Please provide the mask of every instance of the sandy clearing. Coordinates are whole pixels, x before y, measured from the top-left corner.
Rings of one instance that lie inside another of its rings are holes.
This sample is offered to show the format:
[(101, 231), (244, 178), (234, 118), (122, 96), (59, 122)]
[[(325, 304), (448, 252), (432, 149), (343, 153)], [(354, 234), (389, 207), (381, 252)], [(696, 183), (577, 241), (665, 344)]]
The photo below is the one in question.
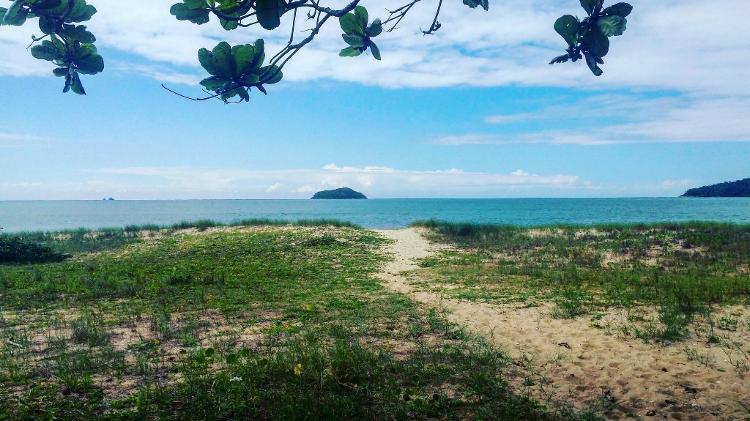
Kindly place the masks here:
[(382, 235), (394, 241), (388, 250), (395, 258), (385, 266), (379, 277), (389, 289), (408, 295), (420, 303), (445, 309), (448, 319), (486, 337), (520, 361), (530, 360), (533, 368), (543, 380), (546, 391), (579, 407), (585, 407), (605, 403), (608, 409), (604, 414), (614, 419), (630, 415), (640, 418), (677, 419), (750, 419), (750, 379), (728, 372), (719, 372), (689, 360), (679, 349), (662, 347), (608, 335), (584, 321), (552, 319), (543, 308), (511, 308), (444, 298), (439, 294), (416, 290), (402, 273), (419, 268), (415, 260), (428, 256), (441, 246), (430, 244), (417, 229), (377, 231)]

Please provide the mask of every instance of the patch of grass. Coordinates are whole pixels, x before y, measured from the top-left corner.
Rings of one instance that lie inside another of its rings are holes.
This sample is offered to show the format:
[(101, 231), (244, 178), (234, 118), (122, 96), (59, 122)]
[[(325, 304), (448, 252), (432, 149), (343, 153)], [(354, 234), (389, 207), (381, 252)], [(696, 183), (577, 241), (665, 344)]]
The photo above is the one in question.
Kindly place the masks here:
[(4, 337), (25, 338), (16, 352), (0, 347), (0, 419), (348, 419), (465, 418), (498, 419), (580, 419), (589, 415), (549, 409), (525, 395), (513, 393), (504, 377), (509, 361), (504, 354), (452, 324), (437, 312), (423, 310), (405, 297), (386, 291), (374, 275), (386, 258), (380, 251), (386, 241), (374, 233), (346, 226), (311, 224), (290, 229), (269, 224), (253, 230), (176, 230), (91, 254), (83, 253), (61, 263), (0, 267), (4, 287), (0, 303), (13, 326), (3, 326)]
[[(133, 227), (129, 227), (122, 229), (109, 228), (96, 230), (80, 229), (53, 232), (21, 232), (12, 234), (14, 236), (28, 242), (32, 242), (41, 245), (50, 249), (57, 253), (67, 254), (71, 254), (91, 252), (96, 252), (104, 250), (114, 249), (139, 240), (139, 231)], [(11, 234), (4, 234), (0, 234), (0, 239), (9, 237)]]
[(524, 301), (533, 298), (556, 303), (555, 316), (568, 318), (613, 307), (630, 308), (641, 306), (655, 307), (658, 312), (656, 325), (638, 329), (640, 337), (670, 341), (686, 338), (695, 314), (708, 318), (716, 306), (750, 303), (750, 275), (741, 269), (750, 265), (750, 225), (695, 222), (680, 224), (616, 224), (589, 226), (555, 225), (532, 227), (493, 225), (457, 224), (438, 221), (424, 221), (415, 224), (428, 229), (434, 239), (457, 247), (423, 262), (424, 270), (429, 271), (432, 286), (443, 289), (446, 294), (463, 298), (501, 302)]
[(66, 395), (76, 394), (98, 396), (100, 392), (94, 383), (93, 375), (104, 372), (110, 375), (115, 375), (125, 369), (124, 353), (107, 347), (95, 351), (83, 349), (75, 350), (67, 350), (56, 356), (53, 362), (53, 379), (61, 385), (61, 394)]
[(582, 289), (566, 289), (561, 291), (556, 300), (557, 307), (553, 313), (555, 317), (570, 319), (584, 314), (588, 314), (591, 300), (589, 292)]
[[(122, 228), (80, 229), (65, 230), (52, 232), (39, 231), (8, 234), (0, 234), (0, 263), (3, 263), (2, 258), (5, 243), (20, 242), (28, 247), (29, 245), (48, 249), (53, 253), (64, 256), (70, 254), (98, 252), (120, 248), (126, 245), (139, 242), (143, 239), (143, 235), (169, 235), (179, 230), (196, 229), (203, 232), (210, 228), (252, 226), (282, 226), (319, 227), (331, 227), (361, 229), (358, 225), (349, 222), (330, 219), (307, 219), (292, 221), (264, 219), (243, 219), (227, 223), (210, 220), (185, 221), (170, 225), (145, 224), (141, 225), (129, 225)], [(37, 260), (9, 261), (13, 263), (37, 263), (59, 261), (53, 259)]]
[(694, 313), (690, 309), (686, 309), (677, 302), (669, 302), (660, 304), (659, 313), (659, 321), (661, 322), (662, 328), (655, 330), (654, 337), (668, 341), (673, 341), (682, 339), (687, 336), (689, 324), (692, 319)]
[(702, 352), (694, 347), (685, 347), (684, 351), (688, 359), (688, 360), (697, 362), (702, 365), (711, 368), (715, 368), (715, 362), (709, 353)]
[(95, 347), (102, 346), (109, 343), (109, 335), (106, 331), (103, 325), (103, 320), (101, 316), (89, 311), (83, 311), (78, 318), (72, 322), (72, 338), (75, 344), (86, 344), (90, 347)]
[(343, 228), (362, 229), (362, 227), (351, 222), (332, 219), (303, 219), (294, 221), (263, 219), (244, 219), (236, 221), (230, 224), (232, 226), (278, 226), (289, 225), (305, 227), (318, 227), (322, 226), (331, 227)]
[[(443, 392), (425, 393), (417, 382), (422, 380), (435, 381), (430, 365), (418, 357), (400, 363), (386, 353), (364, 348), (352, 335), (340, 331), (330, 344), (313, 334), (292, 341), (281, 351), (271, 356), (248, 352), (243, 350), (223, 357), (226, 370), (218, 374), (210, 367), (222, 358), (214, 351), (204, 350), (189, 355), (185, 361), (186, 382), (175, 388), (148, 390), (146, 401), (139, 405), (138, 415), (150, 418), (170, 417), (175, 408), (162, 406), (158, 402), (180, 402), (178, 411), (197, 419), (299, 419), (303, 413), (306, 419), (339, 419), (362, 418), (367, 419), (404, 418), (417, 414), (438, 417), (453, 413), (463, 406)], [(513, 395), (502, 380), (492, 381), (497, 375), (483, 370), (492, 365), (492, 356), (470, 351), (470, 355), (457, 359), (454, 352), (439, 352), (432, 357), (442, 360), (441, 368), (452, 362), (451, 371), (466, 368), (466, 364), (472, 364), (480, 370), (473, 377), (487, 376), (483, 382), (475, 382), (476, 389), (469, 392), (475, 400), (492, 397), (491, 404), (479, 404), (482, 411), (507, 419), (499, 409), (510, 415), (535, 418), (545, 416), (540, 406), (527, 399)]]
[(718, 321), (717, 326), (719, 329), (727, 331), (736, 331), (738, 326), (738, 320), (730, 316), (722, 316)]

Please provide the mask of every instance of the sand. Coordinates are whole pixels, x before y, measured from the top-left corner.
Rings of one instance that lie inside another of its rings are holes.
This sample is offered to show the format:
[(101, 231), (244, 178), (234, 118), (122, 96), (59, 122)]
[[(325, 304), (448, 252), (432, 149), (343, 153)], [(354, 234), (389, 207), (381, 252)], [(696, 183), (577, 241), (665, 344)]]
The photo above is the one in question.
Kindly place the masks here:
[[(632, 339), (609, 335), (589, 325), (588, 321), (579, 319), (567, 320), (553, 319), (545, 308), (512, 308), (445, 298), (436, 293), (416, 290), (403, 273), (417, 269), (417, 259), (426, 257), (442, 246), (429, 243), (417, 229), (377, 231), (393, 241), (389, 250), (394, 259), (385, 266), (379, 277), (389, 289), (405, 294), (420, 303), (444, 309), (448, 319), (486, 337), (495, 345), (507, 352), (527, 372), (518, 375), (527, 376), (533, 372), (538, 386), (544, 386), (533, 393), (538, 397), (548, 396), (553, 400), (565, 401), (579, 408), (600, 407), (609, 419), (630, 416), (647, 419), (750, 419), (750, 379), (735, 372), (715, 370), (690, 360), (679, 347), (665, 347)], [(520, 387), (521, 382), (510, 379), (513, 385)]]

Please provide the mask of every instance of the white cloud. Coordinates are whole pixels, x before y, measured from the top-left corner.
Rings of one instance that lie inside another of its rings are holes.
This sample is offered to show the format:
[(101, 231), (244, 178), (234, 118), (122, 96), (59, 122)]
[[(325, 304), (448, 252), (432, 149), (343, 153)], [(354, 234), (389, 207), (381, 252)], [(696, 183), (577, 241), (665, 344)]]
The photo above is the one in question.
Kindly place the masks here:
[(37, 144), (39, 143), (48, 141), (49, 139), (40, 136), (25, 134), (14, 133), (0, 132), (0, 147), (14, 147), (23, 145), (27, 145), (31, 143)]
[(470, 134), (462, 135), (444, 136), (433, 141), (433, 143), (440, 145), (452, 146), (475, 145), (499, 145), (522, 144), (545, 144), (568, 145), (594, 146), (599, 145), (607, 145), (630, 142), (633, 141), (615, 140), (605, 140), (595, 135), (588, 133), (544, 131), (539, 132), (509, 135)]
[(577, 176), (560, 174), (540, 175), (518, 170), (508, 174), (464, 171), (459, 169), (437, 170), (408, 170), (376, 166), (341, 166), (329, 164), (317, 169), (260, 170), (232, 169), (207, 169), (172, 167), (132, 167), (99, 169), (84, 171), (84, 180), (76, 182), (44, 182), (22, 188), (11, 184), (0, 184), (0, 193), (4, 197), (20, 199), (42, 198), (93, 198), (114, 196), (122, 199), (179, 198), (305, 198), (315, 191), (346, 186), (362, 191), (372, 197), (481, 197), (539, 195), (565, 195), (573, 191), (586, 191), (592, 188), (591, 184)]
[(660, 97), (652, 98), (635, 95), (605, 95), (595, 96), (576, 102), (542, 108), (537, 111), (512, 114), (490, 115), (485, 118), (486, 123), (504, 129), (520, 123), (540, 123), (548, 127), (575, 122), (577, 127), (573, 129), (541, 129), (536, 126), (516, 134), (478, 133), (445, 136), (435, 140), (434, 143), (446, 145), (539, 143), (587, 145), (604, 145), (626, 143), (682, 143), (705, 142), (750, 142), (750, 121), (747, 117), (750, 107), (750, 97)]
[(140, 64), (129, 63), (120, 61), (121, 62), (110, 63), (109, 68), (113, 70), (130, 73), (136, 73), (150, 78), (160, 82), (170, 84), (191, 85), (193, 86), (198, 85), (203, 78), (197, 71), (193, 72), (183, 72), (174, 70), (162, 65)]
[[(750, 40), (746, 34), (746, 16), (750, 11), (747, 0), (631, 0), (635, 7), (625, 36), (614, 38), (611, 53), (606, 59), (604, 77), (594, 78), (583, 63), (550, 66), (545, 63), (562, 51), (563, 42), (551, 28), (556, 17), (566, 13), (583, 14), (575, 0), (493, 0), (489, 12), (469, 9), (458, 1), (445, 2), (441, 19), (443, 27), (435, 36), (421, 36), (419, 28), (429, 25), (433, 9), (429, 1), (416, 8), (397, 30), (378, 37), (384, 59), (380, 63), (367, 56), (349, 60), (336, 56), (343, 43), (335, 19), (285, 68), (286, 83), (325, 79), (394, 88), (407, 87), (486, 86), (554, 86), (596, 90), (622, 89), (667, 91), (680, 93), (682, 100), (645, 101), (640, 94), (623, 95), (629, 104), (601, 103), (597, 111), (600, 118), (632, 111), (631, 121), (589, 131), (558, 130), (524, 136), (473, 133), (447, 137), (441, 143), (485, 143), (540, 142), (564, 144), (606, 144), (630, 142), (750, 141), (750, 125), (745, 117), (750, 114), (750, 84), (745, 82), (750, 64)], [(283, 43), (287, 35), (255, 28), (225, 32), (215, 21), (199, 26), (174, 20), (168, 9), (176, 0), (150, 0), (134, 8), (127, 1), (97, 0), (98, 15), (89, 23), (104, 48), (128, 53), (140, 58), (138, 63), (107, 62), (108, 71), (133, 71), (167, 83), (195, 85), (203, 73), (198, 64), (196, 50), (215, 45), (221, 38), (239, 44), (265, 37), (270, 55)], [(26, 49), (32, 33), (39, 32), (33, 22), (21, 28), (0, 27), (0, 75), (26, 76), (50, 74), (49, 64), (31, 58)], [(549, 120), (539, 113), (489, 115), (488, 123), (503, 124)], [(371, 16), (385, 16), (387, 11), (405, 0), (367, 0)], [(343, 4), (344, 0), (329, 0), (334, 7)], [(548, 112), (564, 114), (562, 107)]]
[(666, 190), (670, 190), (677, 189), (684, 190), (690, 187), (694, 184), (691, 180), (687, 179), (673, 180), (668, 179), (661, 182), (660, 187)]
[[(417, 6), (397, 30), (379, 37), (384, 56), (381, 63), (368, 58), (342, 59), (335, 55), (342, 46), (338, 25), (332, 20), (313, 43), (295, 58), (287, 73), (289, 79), (298, 81), (325, 78), (394, 87), (402, 86), (433, 87), (459, 85), (495, 86), (508, 84), (601, 87), (633, 86), (719, 94), (750, 93), (743, 75), (750, 64), (750, 44), (744, 35), (746, 0), (665, 0), (661, 1), (631, 0), (636, 9), (630, 19), (628, 33), (614, 40), (611, 54), (605, 67), (607, 77), (593, 78), (584, 65), (547, 66), (546, 62), (563, 49), (563, 42), (551, 28), (556, 17), (566, 13), (582, 14), (576, 1), (548, 0), (495, 0), (488, 12), (469, 9), (458, 1), (445, 3), (441, 20), (444, 28), (432, 36), (421, 36), (418, 29), (429, 24), (433, 10), (429, 2)], [(287, 35), (251, 28), (226, 32), (215, 21), (199, 26), (174, 20), (168, 9), (176, 0), (150, 0), (134, 8), (126, 1), (99, 0), (95, 2), (99, 12), (90, 23), (102, 46), (135, 54), (160, 65), (197, 67), (196, 50), (201, 47), (212, 46), (221, 38), (234, 43), (251, 41), (258, 37), (266, 38), (271, 49), (280, 45)], [(14, 57), (0, 64), (0, 73), (18, 75), (39, 74), (41, 68), (49, 70), (47, 64), (29, 58), (25, 48), (36, 28), (30, 23), (21, 29), (5, 27), (0, 30), (0, 45), (4, 57)], [(386, 16), (386, 10), (405, 2), (401, 0), (366, 1), (372, 16)], [(333, 6), (345, 3), (340, 0), (330, 0)]]
[(609, 128), (611, 133), (610, 137), (618, 136), (622, 138), (626, 136), (647, 140), (651, 139), (667, 142), (695, 142), (718, 141), (750, 142), (750, 120), (747, 115), (750, 110), (750, 96), (748, 97), (734, 97), (706, 98), (699, 101), (693, 101), (686, 106), (670, 108), (660, 112), (656, 112), (648, 118), (641, 121)]
[(272, 193), (277, 191), (281, 189), (284, 185), (280, 183), (275, 183), (267, 187), (266, 189), (266, 193)]
[(35, 59), (31, 56), (26, 48), (31, 42), (31, 37), (34, 31), (34, 25), (27, 25), (23, 27), (16, 27), (0, 26), (0, 56), (3, 58), (0, 61), (0, 75), (21, 76), (28, 76), (51, 75), (51, 71), (48, 63)]

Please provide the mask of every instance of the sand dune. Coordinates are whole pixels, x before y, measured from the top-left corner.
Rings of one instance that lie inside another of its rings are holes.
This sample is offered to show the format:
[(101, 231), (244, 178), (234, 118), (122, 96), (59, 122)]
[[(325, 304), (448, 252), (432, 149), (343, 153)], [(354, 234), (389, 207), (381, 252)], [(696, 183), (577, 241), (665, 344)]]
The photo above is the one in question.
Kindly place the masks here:
[(378, 231), (394, 241), (389, 250), (395, 256), (379, 276), (390, 289), (406, 294), (422, 304), (444, 308), (449, 319), (485, 336), (513, 357), (518, 367), (515, 385), (520, 388), (524, 378), (531, 375), (537, 380), (532, 392), (538, 396), (548, 393), (553, 399), (568, 402), (579, 408), (597, 406), (605, 408), (605, 415), (614, 418), (633, 416), (641, 418), (696, 419), (747, 419), (750, 415), (750, 381), (743, 375), (730, 371), (719, 371), (689, 360), (679, 347), (665, 347), (631, 339), (608, 335), (602, 330), (593, 328), (584, 320), (561, 320), (550, 317), (545, 307), (529, 308), (512, 308), (445, 298), (433, 292), (421, 291), (411, 285), (404, 273), (418, 268), (416, 260), (430, 255), (439, 245), (430, 244), (416, 229)]

